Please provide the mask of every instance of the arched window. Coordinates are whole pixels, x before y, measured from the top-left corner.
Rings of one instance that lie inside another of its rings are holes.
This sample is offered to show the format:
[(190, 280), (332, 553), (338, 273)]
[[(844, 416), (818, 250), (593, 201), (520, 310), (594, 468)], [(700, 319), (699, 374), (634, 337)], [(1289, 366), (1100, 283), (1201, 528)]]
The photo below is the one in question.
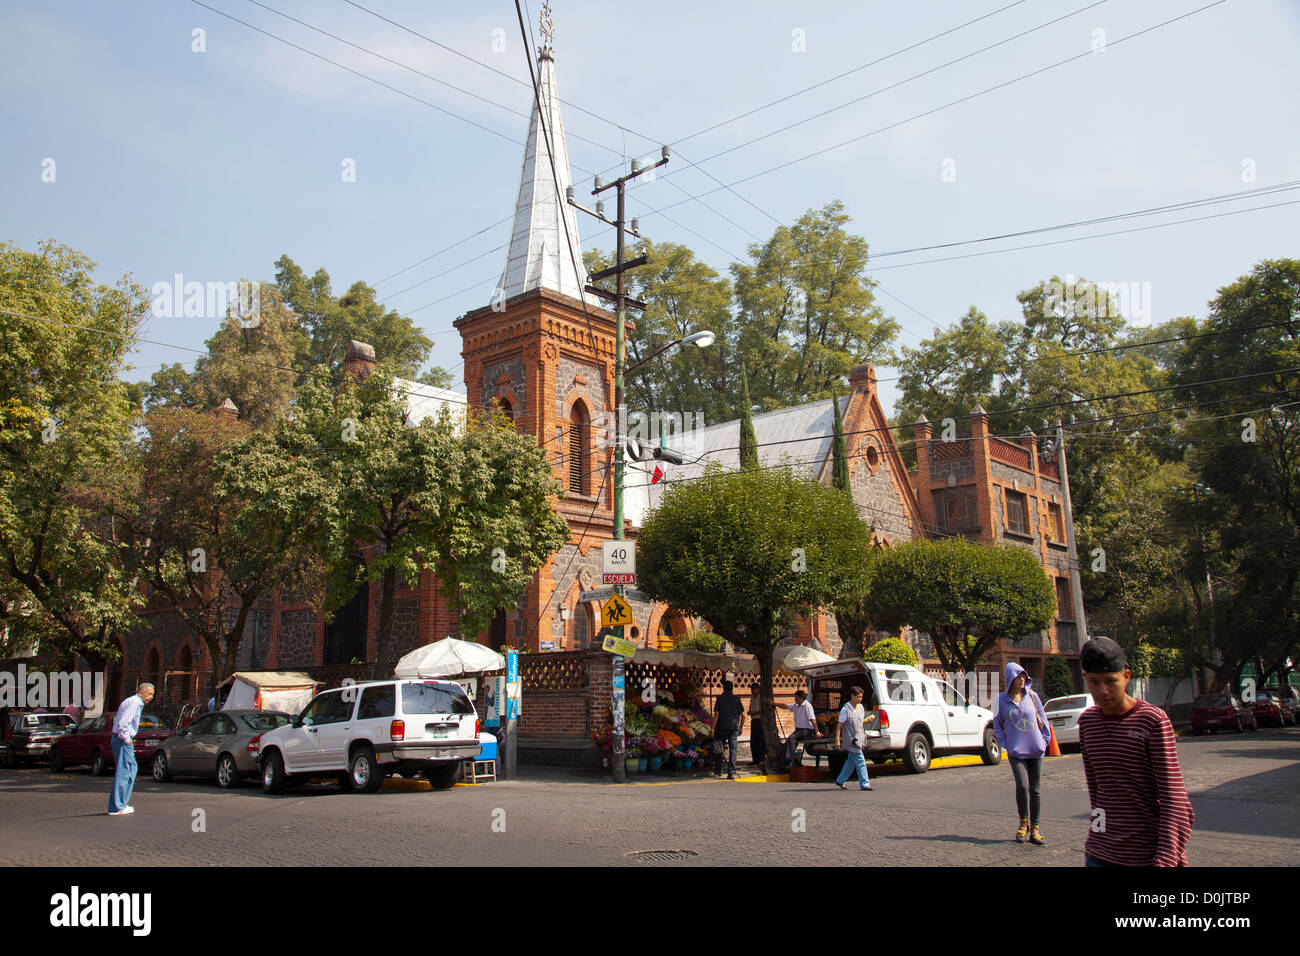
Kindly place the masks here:
[(513, 422), (513, 410), (510, 402), (505, 396), (501, 396), (496, 399), (498, 406), (507, 417), (509, 419)]
[(149, 682), (154, 684), (156, 693), (161, 693), (161, 668), (159, 650), (155, 647), (150, 649), (146, 658), (145, 674), (142, 682)]
[(588, 417), (585, 406), (580, 402), (575, 402), (571, 411), (569, 438), (569, 462), (568, 491), (578, 494), (583, 494), (588, 484), (586, 477), (589, 442), (587, 423)]
[(572, 650), (584, 650), (590, 646), (592, 639), (592, 620), (590, 610), (587, 604), (580, 602), (575, 610), (573, 620), (573, 633)]

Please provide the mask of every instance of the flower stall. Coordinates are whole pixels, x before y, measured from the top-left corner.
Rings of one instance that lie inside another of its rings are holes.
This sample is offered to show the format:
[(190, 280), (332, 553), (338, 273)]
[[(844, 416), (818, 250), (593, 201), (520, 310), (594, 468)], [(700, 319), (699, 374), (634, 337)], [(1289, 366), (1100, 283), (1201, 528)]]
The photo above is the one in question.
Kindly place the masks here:
[[(629, 772), (660, 772), (668, 770), (702, 770), (706, 767), (707, 748), (713, 732), (713, 721), (695, 689), (687, 687), (673, 691), (665, 689), (658, 692), (653, 701), (639, 699), (626, 701), (624, 717), (625, 769)], [(593, 734), (593, 742), (612, 760), (615, 739), (611, 720)]]

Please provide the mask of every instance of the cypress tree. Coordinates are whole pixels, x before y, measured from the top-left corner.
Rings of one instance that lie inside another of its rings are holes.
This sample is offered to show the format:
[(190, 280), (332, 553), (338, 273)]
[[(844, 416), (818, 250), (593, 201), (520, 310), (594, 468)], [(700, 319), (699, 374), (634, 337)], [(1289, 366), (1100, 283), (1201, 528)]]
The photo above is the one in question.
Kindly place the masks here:
[(757, 450), (757, 442), (752, 421), (746, 374), (742, 363), (741, 371), (742, 377), (742, 413), (740, 425), (739, 458), (741, 468), (756, 468), (760, 465)]
[(851, 493), (846, 447), (842, 418), (837, 395), (833, 392), (832, 398), (834, 411), (832, 454), (833, 465), (832, 476), (832, 487)]

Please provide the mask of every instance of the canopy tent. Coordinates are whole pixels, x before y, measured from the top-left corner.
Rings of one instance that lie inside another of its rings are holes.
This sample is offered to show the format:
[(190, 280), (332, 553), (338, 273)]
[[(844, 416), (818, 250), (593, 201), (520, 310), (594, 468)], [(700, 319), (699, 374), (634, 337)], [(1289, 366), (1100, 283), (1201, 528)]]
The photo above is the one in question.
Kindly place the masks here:
[(398, 678), (453, 678), (463, 675), (504, 669), (506, 658), (485, 645), (453, 638), (447, 638), (418, 648), (403, 656), (397, 663), (394, 673)]
[(299, 714), (313, 698), (319, 682), (300, 672), (265, 671), (261, 672), (236, 672), (222, 682), (221, 687), (231, 686), (222, 710), (244, 709), (270, 710), (293, 715)]
[(777, 648), (773, 655), (774, 663), (777, 667), (790, 671), (795, 668), (811, 664), (833, 661), (835, 658), (808, 645), (791, 645)]

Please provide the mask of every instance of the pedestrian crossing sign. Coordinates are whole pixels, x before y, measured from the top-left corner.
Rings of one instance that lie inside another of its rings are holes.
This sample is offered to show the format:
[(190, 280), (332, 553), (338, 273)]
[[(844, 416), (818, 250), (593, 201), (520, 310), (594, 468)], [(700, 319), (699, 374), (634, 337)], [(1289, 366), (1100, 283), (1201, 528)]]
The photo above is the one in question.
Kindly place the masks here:
[(613, 626), (626, 625), (632, 623), (632, 611), (630, 606), (621, 596), (616, 593), (603, 605), (601, 616), (602, 626)]

